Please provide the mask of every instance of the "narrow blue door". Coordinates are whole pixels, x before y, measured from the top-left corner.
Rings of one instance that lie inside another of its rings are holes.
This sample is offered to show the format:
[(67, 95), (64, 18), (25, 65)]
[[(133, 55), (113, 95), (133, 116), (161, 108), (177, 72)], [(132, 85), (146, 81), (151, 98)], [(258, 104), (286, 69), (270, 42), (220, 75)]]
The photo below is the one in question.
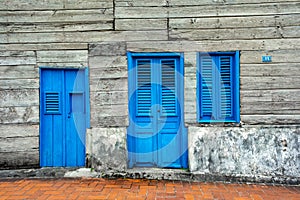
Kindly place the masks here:
[(129, 67), (129, 102), (130, 124), (127, 131), (127, 139), (129, 155), (129, 167), (158, 167), (187, 168), (187, 140), (186, 131), (183, 124), (183, 82), (184, 78), (183, 73), (183, 57), (181, 54), (165, 53), (161, 54), (155, 53), (148, 54), (128, 53)]
[(85, 137), (86, 129), (88, 125), (87, 114), (88, 109), (87, 104), (88, 93), (86, 88), (87, 82), (86, 70), (70, 69), (41, 69), (40, 77), (40, 150), (40, 164), (42, 167), (47, 166), (59, 167), (60, 166), (85, 166)]

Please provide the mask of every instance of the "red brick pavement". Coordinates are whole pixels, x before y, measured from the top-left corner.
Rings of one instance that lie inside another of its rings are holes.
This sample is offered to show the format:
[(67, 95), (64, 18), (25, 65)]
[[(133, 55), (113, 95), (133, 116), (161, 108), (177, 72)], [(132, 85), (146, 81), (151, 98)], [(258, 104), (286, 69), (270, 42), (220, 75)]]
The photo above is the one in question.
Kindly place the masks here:
[(262, 200), (266, 199), (279, 200), (300, 200), (300, 186), (275, 186), (265, 185), (243, 184), (206, 183), (191, 182), (171, 181), (145, 180), (120, 179), (116, 180), (94, 179), (38, 179), (30, 180), (27, 179), (23, 180), (0, 180), (0, 200), (7, 199), (24, 199), (29, 200), (33, 199), (44, 200), (74, 199), (78, 200), (83, 199), (97, 199), (144, 200), (160, 200), (164, 199), (169, 200), (179, 200), (183, 199), (190, 200), (203, 199), (208, 200), (212, 199), (239, 200)]

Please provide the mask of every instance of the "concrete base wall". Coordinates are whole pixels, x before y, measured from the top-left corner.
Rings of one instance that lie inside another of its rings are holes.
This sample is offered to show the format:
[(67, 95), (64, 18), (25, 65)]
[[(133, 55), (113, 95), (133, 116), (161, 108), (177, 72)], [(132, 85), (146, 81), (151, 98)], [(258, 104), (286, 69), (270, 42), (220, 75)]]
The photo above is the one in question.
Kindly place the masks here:
[(286, 179), (291, 177), (300, 179), (300, 128), (295, 128), (257, 127), (247, 127), (243, 128), (237, 127), (232, 128), (218, 127), (188, 127), (189, 137), (189, 164), (191, 172), (201, 174), (207, 174), (229, 176), (240, 176), (253, 177), (257, 179), (269, 177), (277, 177), (277, 179)]
[(91, 146), (91, 150), (90, 157), (93, 168), (98, 171), (108, 171), (106, 170), (124, 171), (127, 167), (127, 157), (126, 128), (94, 128), (90, 130), (92, 135)]

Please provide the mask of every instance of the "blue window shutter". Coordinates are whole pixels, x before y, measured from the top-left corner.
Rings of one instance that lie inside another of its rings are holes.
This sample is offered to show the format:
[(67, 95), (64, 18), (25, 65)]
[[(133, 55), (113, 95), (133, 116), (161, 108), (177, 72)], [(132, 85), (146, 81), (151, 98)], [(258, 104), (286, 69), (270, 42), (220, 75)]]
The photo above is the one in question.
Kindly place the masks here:
[(164, 110), (164, 115), (176, 115), (176, 86), (175, 75), (176, 77), (175, 70), (175, 60), (162, 60), (161, 63), (161, 79), (162, 84), (161, 93), (162, 91), (161, 98), (161, 105), (163, 106)]
[(221, 76), (220, 83), (221, 85), (219, 93), (220, 93), (220, 104), (221, 104), (219, 109), (221, 110), (220, 115), (221, 113), (220, 117), (224, 119), (233, 117), (232, 102), (233, 102), (232, 95), (232, 69), (232, 56), (220, 56), (219, 59), (219, 64), (220, 78)]
[(149, 116), (152, 103), (151, 102), (151, 60), (137, 60), (137, 99), (137, 115), (142, 116)]
[(55, 91), (48, 91), (44, 93), (44, 109), (45, 114), (61, 114), (61, 108), (60, 93)]
[(235, 52), (221, 52), (203, 53), (199, 53), (198, 61), (198, 87), (199, 87), (197, 92), (198, 96), (198, 112), (199, 122), (240, 122), (239, 113), (239, 67), (239, 51)]
[(203, 118), (208, 118), (210, 119), (213, 115), (213, 92), (212, 94), (213, 88), (213, 78), (214, 80), (213, 73), (213, 61), (212, 57), (208, 56), (202, 56), (200, 60), (200, 74), (201, 78), (200, 87), (200, 96), (201, 100), (200, 111), (200, 117)]

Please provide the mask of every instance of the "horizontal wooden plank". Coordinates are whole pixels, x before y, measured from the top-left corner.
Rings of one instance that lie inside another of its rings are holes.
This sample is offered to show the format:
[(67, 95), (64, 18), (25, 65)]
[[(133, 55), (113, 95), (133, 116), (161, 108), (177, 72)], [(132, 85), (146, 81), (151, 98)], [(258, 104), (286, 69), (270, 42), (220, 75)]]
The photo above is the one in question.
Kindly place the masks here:
[(41, 63), (42, 62), (83, 62), (87, 62), (88, 56), (88, 51), (86, 50), (62, 50), (56, 51), (50, 50), (52, 51), (37, 51), (37, 62)]
[(73, 42), (75, 43), (55, 43), (29, 44), (0, 44), (0, 48), (3, 50), (9, 51), (20, 50), (24, 51), (29, 50), (81, 50), (88, 49), (88, 44), (86, 43), (79, 43)]
[(96, 31), (86, 32), (68, 32), (60, 33), (62, 32), (56, 33), (18, 33), (0, 34), (0, 44), (7, 43), (23, 43), (21, 44), (28, 43), (66, 43), (70, 42), (71, 43), (80, 43), (87, 42), (92, 43), (92, 42), (115, 41), (136, 41), (159, 40), (168, 40), (167, 30), (156, 30), (154, 31), (108, 31), (100, 32)]
[(95, 70), (99, 68), (100, 70), (104, 70), (107, 68), (124, 68), (124, 66), (127, 67), (127, 56), (91, 56), (93, 57), (89, 57), (89, 66), (91, 70)]
[(37, 79), (12, 79), (4, 80), (0, 79), (0, 88), (3, 89), (35, 89), (39, 88), (39, 80)]
[[(204, 41), (156, 41), (146, 42), (148, 41), (140, 42), (127, 42), (127, 50), (135, 52), (163, 52), (167, 51), (176, 52), (200, 52), (220, 51), (251, 50), (263, 50), (267, 49), (267, 50), (290, 49), (296, 51), (300, 48), (300, 39), (267, 39), (265, 40), (238, 40), (214, 41), (210, 40)], [(242, 63), (246, 63), (246, 58), (240, 62)]]
[(110, 21), (103, 21), (88, 23), (90, 22), (68, 23), (59, 23), (55, 22), (51, 23), (29, 23), (31, 24), (23, 23), (0, 23), (0, 33), (11, 32), (9, 33), (20, 32), (53, 32), (74, 31), (95, 31), (112, 30), (113, 28), (113, 22), (112, 20)]
[(0, 79), (8, 79), (21, 78), (25, 79), (26, 78), (33, 79), (38, 77), (38, 71), (35, 67), (35, 65), (27, 65), (9, 66), (1, 66), (0, 64)]
[(93, 91), (128, 91), (128, 82), (127, 78), (106, 79), (101, 78), (97, 77), (98, 78), (90, 78), (90, 90)]
[(261, 125), (265, 124), (270, 125), (276, 125), (276, 124), (280, 125), (299, 124), (300, 122), (300, 115), (241, 115), (241, 121), (246, 124), (253, 125)]
[(253, 1), (245, 0), (240, 0), (236, 1), (234, 0), (230, 1), (218, 0), (200, 0), (202, 1), (196, 0), (183, 0), (185, 1), (179, 0), (168, 0), (170, 6), (176, 6), (197, 5), (199, 6), (204, 5), (225, 5), (230, 4), (228, 5), (237, 4), (254, 4), (259, 3), (257, 4), (266, 3), (273, 3), (292, 2), (298, 2), (298, 0), (289, 0), (285, 1), (281, 0), (251, 0)]
[(98, 106), (109, 105), (127, 105), (128, 103), (128, 91), (115, 91), (111, 92), (107, 91), (105, 92), (101, 91), (103, 92), (91, 92), (91, 94), (90, 96), (93, 102), (93, 106), (98, 107)]
[(89, 44), (89, 56), (111, 56), (126, 55), (126, 43), (124, 42), (102, 42), (98, 43), (95, 43)]
[(300, 14), (293, 14), (291, 15), (286, 15), (264, 16), (255, 16), (233, 17), (223, 17), (201, 18), (171, 18), (169, 21), (169, 25), (171, 29), (204, 29), (227, 28), (243, 28), (266, 27), (276, 27), (295, 26), (300, 24)]
[(39, 137), (39, 125), (20, 125), (16, 124), (10, 125), (12, 124), (6, 125), (1, 124), (0, 126), (0, 130), (1, 134), (0, 133), (0, 138), (10, 138), (21, 137), (19, 138), (28, 137)]
[(91, 125), (93, 128), (102, 127), (127, 127), (129, 124), (128, 116), (93, 116), (92, 114), (91, 119)]
[(109, 92), (111, 91), (103, 91), (97, 92), (91, 92), (90, 96), (94, 106), (96, 107), (106, 105), (118, 105), (122, 104), (127, 105), (128, 103), (128, 91), (115, 91)]
[(171, 7), (169, 13), (169, 17), (196, 17), (213, 16), (211, 17), (218, 16), (244, 16), (267, 15), (282, 14), (299, 13), (299, 7), (300, 5), (297, 1), (296, 3), (266, 4), (246, 4), (230, 5), (208, 6), (197, 6), (175, 7)]
[(280, 29), (279, 30), (281, 34), (284, 38), (299, 38), (300, 36), (300, 27), (299, 25), (297, 26), (284, 27)]
[(274, 3), (270, 4), (250, 4), (226, 5), (222, 5), (214, 6), (216, 5), (200, 6), (189, 6), (167, 7), (116, 7), (115, 14), (116, 18), (166, 18), (195, 17), (209, 17), (232, 16), (250, 16), (265, 15), (286, 14), (299, 13), (300, 2), (294, 3), (282, 3), (278, 4)]
[(300, 102), (257, 102), (253, 101), (255, 102), (247, 102), (246, 104), (242, 104), (241, 107), (241, 114), (249, 115), (262, 114), (278, 114), (287, 115), (294, 114), (299, 115), (300, 113)]
[(112, 67), (102, 68), (104, 67), (98, 68), (94, 68), (90, 70), (91, 74), (94, 74), (89, 77), (94, 78), (96, 79), (97, 77), (100, 78), (124, 78), (128, 77), (127, 68), (127, 66), (125, 65), (121, 67)]
[(39, 167), (39, 152), (38, 150), (34, 150), (32, 151), (14, 152), (10, 152), (0, 153), (0, 169), (12, 169), (16, 168), (35, 167), (35, 168)]
[(82, 1), (74, 0), (69, 0), (65, 1), (57, 0), (29, 0), (31, 1), (25, 0), (11, 0), (7, 1), (3, 2), (5, 3), (0, 3), (1, 7), (0, 9), (3, 10), (30, 10), (61, 9), (86, 9), (107, 8), (112, 8), (113, 6), (113, 1), (111, 0), (80, 0)]
[(43, 11), (45, 10), (37, 11), (0, 11), (0, 22), (5, 23), (38, 23), (44, 22), (48, 23), (53, 22), (89, 22), (113, 20), (113, 9), (107, 9), (103, 9), (77, 10), (59, 10)]
[(167, 19), (116, 19), (115, 22), (115, 30), (152, 30), (167, 29)]
[(19, 56), (17, 57), (0, 57), (0, 66), (19, 65), (35, 65), (36, 63), (36, 57), (23, 57)]
[(240, 67), (240, 75), (244, 77), (245, 76), (253, 77), (254, 76), (300, 76), (300, 63), (271, 63), (251, 64), (244, 64), (242, 63)]
[(39, 106), (29, 106), (27, 107), (0, 107), (0, 123), (5, 124), (28, 123), (30, 123), (30, 124), (39, 122)]
[(263, 28), (247, 28), (231, 29), (233, 28), (225, 29), (205, 29), (207, 30), (199, 29), (174, 29), (170, 31), (169, 35), (171, 40), (218, 40), (251, 39), (271, 39), (282, 38), (283, 36), (279, 33), (277, 28), (273, 27), (269, 28), (270, 27), (267, 27)]
[(300, 78), (299, 77), (295, 78), (297, 77), (241, 77), (241, 90), (257, 90), (276, 89), (299, 89), (300, 82)]
[(0, 90), (0, 107), (20, 106), (38, 106), (39, 104), (39, 90), (37, 89), (24, 89), (20, 90), (19, 89), (15, 90)]
[(244, 64), (247, 63), (254, 63), (252, 64), (258, 63), (256, 64), (262, 63), (262, 56), (264, 55), (268, 55), (272, 56), (272, 63), (299, 63), (300, 61), (300, 53), (298, 49), (293, 50), (291, 49), (289, 50), (284, 50), (264, 51), (242, 51), (241, 53), (240, 62)]
[(39, 148), (39, 137), (21, 137), (19, 138), (0, 138), (0, 152), (8, 152), (31, 151)]
[(74, 68), (72, 69), (84, 68), (88, 67), (88, 63), (85, 61), (80, 61), (76, 62), (41, 62), (37, 63), (38, 68), (39, 67), (46, 68)]
[(240, 91), (241, 93), (241, 102), (242, 104), (246, 104), (249, 102), (300, 102), (300, 89), (287, 89), (281, 90), (277, 89), (279, 90), (250, 90), (246, 91), (244, 90)]
[(128, 68), (127, 63), (127, 57), (125, 56), (120, 56), (114, 57), (110, 56), (98, 56), (94, 57), (90, 57), (89, 60), (90, 76), (92, 79), (103, 78), (118, 78), (122, 77), (126, 78), (128, 76), (127, 72)]
[(121, 18), (129, 18), (133, 19), (131, 18), (137, 19), (135, 18), (144, 19), (148, 19), (148, 18), (152, 19), (163, 18), (167, 18), (168, 16), (168, 8), (166, 7), (116, 7), (115, 10), (115, 15), (116, 19)]
[(2, 59), (1, 57), (35, 57), (35, 52), (33, 51), (0, 51), (0, 55), (0, 59)]
[(127, 103), (123, 103), (125, 104), (116, 105), (116, 104), (112, 106), (113, 105), (94, 105), (92, 106), (91, 115), (94, 117), (100, 116), (101, 117), (117, 117), (128, 116), (128, 110)]
[(115, 6), (118, 7), (138, 7), (155, 6), (166, 6), (168, 5), (168, 1), (164, 0), (150, 0), (152, 1), (146, 0), (115, 0)]

